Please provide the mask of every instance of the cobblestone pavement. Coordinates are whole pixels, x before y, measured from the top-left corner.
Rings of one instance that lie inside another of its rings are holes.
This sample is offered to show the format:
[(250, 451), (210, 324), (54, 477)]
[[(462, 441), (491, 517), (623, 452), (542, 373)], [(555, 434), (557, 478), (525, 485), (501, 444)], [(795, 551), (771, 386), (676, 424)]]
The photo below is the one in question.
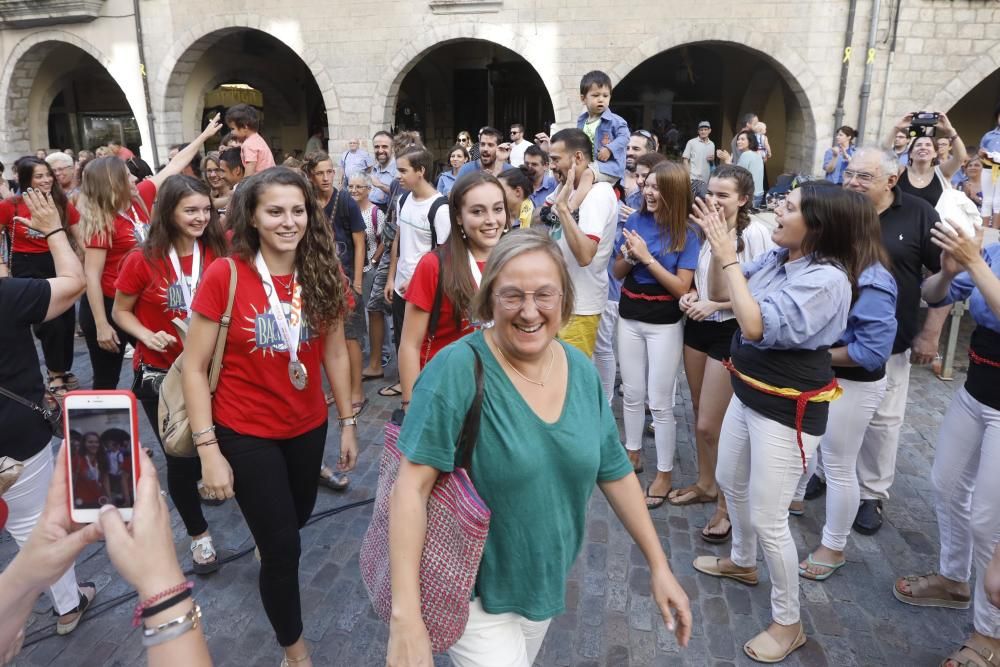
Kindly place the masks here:
[[(710, 507), (663, 507), (653, 512), (654, 522), (679, 580), (691, 598), (694, 616), (694, 635), (687, 650), (680, 650), (654, 611), (645, 562), (599, 492), (591, 500), (587, 538), (568, 584), (567, 611), (553, 622), (536, 665), (581, 667), (669, 665), (716, 666), (750, 664), (740, 646), (769, 622), (769, 585), (752, 588), (695, 574), (691, 564), (698, 554), (727, 555), (729, 548), (705, 544), (698, 535), (710, 515)], [(929, 473), (939, 423), (953, 392), (965, 378), (961, 371), (951, 384), (936, 379), (927, 368), (914, 368), (896, 479), (882, 532), (871, 538), (852, 533), (847, 550), (848, 565), (825, 583), (802, 582), (803, 619), (810, 641), (785, 664), (846, 667), (857, 665), (934, 665), (971, 631), (971, 613), (946, 610), (920, 610), (899, 604), (889, 589), (896, 575), (933, 571), (937, 564), (937, 528), (932, 506)], [(372, 612), (359, 576), (357, 554), (371, 511), (367, 505), (320, 520), (302, 531), (301, 582), (306, 634), (316, 665), (383, 666), (387, 629)], [(203, 609), (211, 652), (217, 665), (246, 667), (277, 666), (281, 657), (257, 595), (257, 563), (249, 553), (224, 566), (219, 573), (198, 580), (195, 591)], [(54, 637), (48, 599), (42, 596), (30, 622), (29, 643), (15, 665), (129, 666), (143, 664), (139, 635), (129, 625), (133, 599), (113, 608), (100, 604), (69, 638)], [(359, 431), (360, 461), (349, 491), (343, 495), (321, 490), (316, 512), (372, 497), (376, 486), (381, 427), (395, 405), (375, 394), (382, 380), (365, 383), (370, 400)], [(105, 603), (130, 591), (111, 566), (102, 545), (85, 550), (76, 567), (79, 579), (97, 582), (97, 603)], [(217, 546), (230, 553), (248, 550), (253, 542), (234, 502), (205, 509)], [(687, 385), (682, 381), (676, 410), (679, 426), (675, 485), (690, 483), (695, 477), (692, 411)], [(801, 556), (819, 543), (824, 503), (811, 502), (804, 517), (790, 520)], [(75, 369), (86, 387), (90, 381), (86, 349), (78, 338)], [(182, 564), (190, 565), (183, 526), (175, 513), (173, 525)], [(646, 437), (644, 453), (647, 463), (644, 484), (653, 475), (655, 452), (651, 436)], [(0, 567), (12, 559), (15, 547), (6, 534), (0, 539)], [(332, 429), (326, 458), (333, 463), (337, 455), (336, 429)], [(154, 459), (165, 481), (163, 454), (158, 452)], [(140, 419), (146, 442), (154, 442), (144, 418)], [(126, 369), (120, 386), (129, 387), (132, 372)], [(438, 657), (438, 667), (449, 665), (447, 658)], [(962, 327), (967, 341), (969, 321)]]

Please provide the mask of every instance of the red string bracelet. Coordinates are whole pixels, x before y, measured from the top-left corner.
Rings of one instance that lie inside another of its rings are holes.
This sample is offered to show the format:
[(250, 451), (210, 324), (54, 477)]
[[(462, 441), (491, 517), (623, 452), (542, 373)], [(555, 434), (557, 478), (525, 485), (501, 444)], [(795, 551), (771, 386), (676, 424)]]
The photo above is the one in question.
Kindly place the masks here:
[(133, 627), (138, 627), (141, 623), (142, 614), (143, 610), (170, 596), (183, 591), (192, 589), (194, 584), (189, 580), (184, 582), (159, 593), (136, 605), (132, 622)]

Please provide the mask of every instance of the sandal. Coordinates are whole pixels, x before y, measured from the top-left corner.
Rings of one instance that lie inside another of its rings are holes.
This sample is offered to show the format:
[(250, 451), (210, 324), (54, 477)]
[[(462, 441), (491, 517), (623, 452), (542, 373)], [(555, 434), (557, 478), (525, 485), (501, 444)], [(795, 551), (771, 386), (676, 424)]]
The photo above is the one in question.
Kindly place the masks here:
[(367, 381), (384, 378), (384, 372), (379, 373), (375, 374), (367, 374), (363, 372), (362, 375), (362, 382)]
[[(341, 492), (345, 491), (348, 487), (350, 483), (350, 479), (348, 475), (343, 473), (339, 474), (332, 469), (322, 465), (319, 477), (319, 484), (328, 488), (334, 491)], [(328, 472), (329, 475), (323, 474)]]
[[(80, 589), (79, 598), (79, 603), (76, 609), (71, 611), (66, 614), (60, 615), (53, 609), (53, 614), (57, 616), (62, 616), (72, 614), (76, 614), (75, 619), (69, 622), (57, 622), (56, 629), (57, 634), (61, 636), (68, 635), (76, 629), (82, 620), (85, 613), (96, 597), (97, 590), (96, 585), (92, 582), (82, 582), (78, 587)], [(89, 596), (82, 589), (93, 589), (93, 595)]]
[(721, 558), (712, 556), (699, 556), (694, 560), (693, 565), (694, 569), (704, 574), (715, 577), (722, 578), (729, 578), (749, 586), (756, 586), (759, 582), (759, 576), (756, 568), (749, 572), (726, 572), (720, 569)]
[(727, 529), (724, 533), (710, 533), (706, 532), (708, 529), (713, 527), (711, 523), (704, 528), (701, 532), (701, 536), (704, 541), (713, 544), (723, 544), (727, 542), (731, 539), (732, 531), (732, 524), (728, 517), (719, 520), (722, 521), (726, 521), (729, 525)]
[(369, 402), (367, 398), (365, 398), (360, 402), (352, 402), (353, 415), (352, 416), (356, 418), (363, 412), (368, 405)]
[(755, 661), (770, 664), (782, 662), (793, 652), (806, 643), (805, 633), (800, 625), (797, 635), (788, 648), (784, 649), (772, 635), (766, 631), (762, 632), (745, 644), (743, 648), (746, 655)]
[(799, 517), (805, 515), (805, 510), (804, 501), (792, 501), (789, 506), (788, 511), (789, 515)]
[[(190, 549), (192, 556), (193, 572), (198, 575), (203, 575), (213, 573), (219, 570), (221, 566), (213, 542), (212, 537), (209, 535), (197, 540), (191, 540)], [(197, 555), (203, 559), (199, 562)]]
[[(666, 501), (669, 493), (662, 495), (650, 495), (650, 487), (647, 487), (645, 493), (647, 502), (646, 503), (647, 510), (652, 511), (662, 506)], [(648, 501), (650, 500), (654, 501), (651, 503)]]
[(940, 663), (940, 667), (1000, 667), (1000, 654), (980, 638), (974, 635), (963, 643), (961, 647)]
[(378, 395), (385, 397), (393, 397), (402, 395), (401, 389), (398, 384), (385, 386), (378, 390)]
[[(836, 563), (827, 563), (815, 561), (811, 552), (806, 558), (807, 568), (799, 567), (799, 575), (803, 578), (820, 582), (824, 581), (833, 575), (838, 570), (846, 564), (846, 560)], [(809, 571), (809, 566), (828, 568), (827, 572), (820, 574), (814, 574)]]
[(668, 496), (668, 500), (672, 506), (684, 506), (715, 502), (717, 499), (717, 495), (710, 495), (695, 484), (684, 488), (673, 490)]
[(302, 663), (310, 659), (310, 655), (306, 655), (298, 658), (290, 658), (286, 656), (282, 659), (279, 667), (289, 667), (294, 664)]
[[(893, 589), (893, 593), (897, 600), (909, 605), (923, 607), (937, 607), (964, 610), (968, 609), (972, 603), (970, 594), (961, 595), (952, 593), (939, 584), (931, 583), (931, 577), (939, 576), (936, 572), (926, 575), (909, 576), (896, 580)], [(909, 585), (909, 593), (905, 592), (900, 588), (904, 583)]]
[(642, 460), (641, 451), (637, 451), (635, 452), (637, 455), (635, 460), (633, 460), (631, 451), (626, 449), (626, 452), (630, 462), (632, 464), (634, 473), (638, 475), (644, 471), (644, 465)]

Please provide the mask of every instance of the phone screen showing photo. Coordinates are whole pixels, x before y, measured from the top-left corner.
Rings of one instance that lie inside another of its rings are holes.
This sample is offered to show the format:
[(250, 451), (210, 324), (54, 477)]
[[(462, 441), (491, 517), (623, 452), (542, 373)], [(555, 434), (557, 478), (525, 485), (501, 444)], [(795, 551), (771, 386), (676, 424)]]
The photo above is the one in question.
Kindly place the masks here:
[(98, 509), (104, 505), (111, 504), (119, 508), (132, 508), (134, 503), (134, 476), (132, 420), (129, 408), (73, 408), (67, 410), (69, 433), (71, 487), (73, 509)]

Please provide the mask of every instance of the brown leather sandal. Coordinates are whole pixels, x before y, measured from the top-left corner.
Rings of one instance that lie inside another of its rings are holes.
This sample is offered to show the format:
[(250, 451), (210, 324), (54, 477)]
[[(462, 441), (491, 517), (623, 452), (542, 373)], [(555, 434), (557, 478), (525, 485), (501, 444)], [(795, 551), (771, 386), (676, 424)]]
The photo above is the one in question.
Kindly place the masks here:
[[(950, 592), (943, 585), (933, 582), (933, 577), (941, 576), (937, 573), (932, 573), (925, 575), (907, 576), (897, 580), (893, 588), (893, 593), (897, 600), (909, 605), (923, 607), (935, 607), (965, 610), (971, 606), (971, 598), (970, 594), (961, 595)], [(909, 586), (909, 592), (904, 591), (901, 587), (905, 584)]]
[(972, 636), (964, 642), (961, 648), (955, 651), (940, 663), (940, 667), (1000, 667), (1000, 653), (980, 638), (976, 636)]

